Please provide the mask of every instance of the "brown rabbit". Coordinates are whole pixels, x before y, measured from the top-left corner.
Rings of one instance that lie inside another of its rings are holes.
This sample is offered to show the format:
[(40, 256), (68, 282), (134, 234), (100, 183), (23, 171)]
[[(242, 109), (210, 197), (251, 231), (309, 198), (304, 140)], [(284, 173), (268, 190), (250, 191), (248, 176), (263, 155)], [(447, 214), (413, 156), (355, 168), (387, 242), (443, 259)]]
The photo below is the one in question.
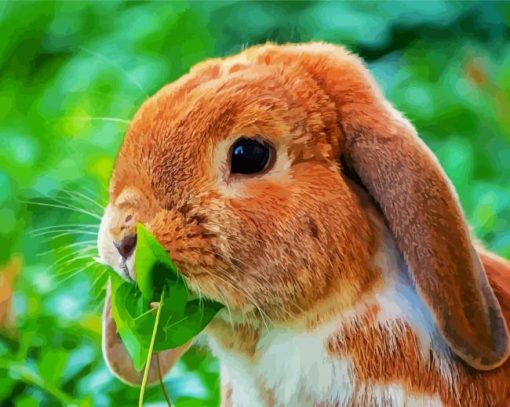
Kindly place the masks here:
[[(146, 101), (132, 121), (119, 154), (111, 180), (110, 200), (101, 225), (99, 249), (103, 259), (129, 278), (133, 278), (134, 222), (144, 223), (164, 245), (192, 289), (227, 306), (207, 328), (208, 344), (220, 360), (224, 406), (510, 406), (509, 324), (510, 320), (510, 264), (474, 245), (454, 191), (434, 156), (418, 137), (412, 125), (386, 101), (361, 61), (341, 47), (320, 43), (256, 46), (230, 58), (205, 61)], [(104, 354), (114, 372), (132, 384), (139, 380), (117, 338), (106, 301)], [(165, 372), (187, 347), (160, 355)]]

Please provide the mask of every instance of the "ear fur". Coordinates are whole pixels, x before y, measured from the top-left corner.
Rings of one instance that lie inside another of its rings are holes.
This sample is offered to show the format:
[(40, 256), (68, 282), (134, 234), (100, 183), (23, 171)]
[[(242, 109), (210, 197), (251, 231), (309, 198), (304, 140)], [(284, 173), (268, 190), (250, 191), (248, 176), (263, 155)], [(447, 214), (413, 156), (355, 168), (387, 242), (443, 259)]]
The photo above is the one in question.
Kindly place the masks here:
[(481, 260), (492, 288), (499, 302), (508, 327), (510, 327), (510, 261), (500, 257), (493, 253), (488, 251), (480, 244), (475, 243), (475, 247)]
[[(139, 386), (142, 380), (143, 372), (137, 372), (134, 367), (125, 347), (117, 333), (116, 325), (111, 314), (111, 302), (110, 285), (108, 284), (107, 292), (103, 314), (102, 343), (103, 356), (109, 368), (114, 375), (124, 382), (133, 386)], [(148, 380), (149, 385), (157, 383), (160, 375), (164, 377), (181, 356), (188, 350), (192, 342), (190, 342), (178, 348), (166, 351), (160, 352), (152, 357)], [(160, 367), (161, 372), (157, 371)]]
[(397, 242), (409, 266), (418, 291), (434, 316), (439, 330), (452, 350), (469, 365), (480, 370), (493, 369), (503, 364), (509, 355), (509, 333), (498, 302), (490, 285), (479, 258), (473, 247), (465, 220), (453, 189), (435, 157), (418, 137), (412, 125), (387, 102), (361, 61), (340, 47), (322, 43), (277, 46), (271, 44), (246, 50), (246, 55), (261, 64), (282, 64), (293, 68), (312, 78), (334, 101), (343, 138), (339, 144), (345, 157), (379, 205)]

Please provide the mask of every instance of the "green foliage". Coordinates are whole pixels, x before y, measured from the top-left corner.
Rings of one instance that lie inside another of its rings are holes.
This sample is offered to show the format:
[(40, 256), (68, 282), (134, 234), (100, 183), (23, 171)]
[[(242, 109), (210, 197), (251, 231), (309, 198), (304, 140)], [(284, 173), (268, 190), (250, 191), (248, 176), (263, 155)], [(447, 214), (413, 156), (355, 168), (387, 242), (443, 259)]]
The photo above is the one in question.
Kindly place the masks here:
[[(180, 304), (186, 305), (187, 297), (187, 291), (184, 282), (177, 273), (176, 268), (165, 250), (156, 239), (142, 224), (138, 224), (136, 229), (138, 238), (137, 241), (135, 261), (135, 268), (137, 271), (136, 279), (138, 287), (146, 301), (156, 301), (159, 297), (164, 286), (168, 286), (168, 279), (171, 284), (169, 288), (176, 287), (176, 294), (181, 301), (175, 302), (179, 308)], [(183, 310), (178, 308), (177, 313)], [(157, 272), (160, 268), (162, 272)]]
[(205, 299), (191, 299), (184, 281), (176, 271), (175, 267), (165, 250), (143, 225), (139, 224), (137, 228), (137, 243), (135, 259), (136, 269), (136, 285), (129, 283), (112, 271), (111, 276), (111, 288), (112, 314), (117, 326), (118, 331), (138, 372), (142, 369), (147, 359), (149, 348), (152, 338), (151, 332), (156, 323), (156, 315), (150, 304), (163, 296), (163, 290), (166, 294), (164, 303), (159, 303), (160, 319), (154, 344), (154, 351), (158, 352), (179, 347), (200, 333), (223, 306), (218, 303)]
[[(283, 2), (50, 2), (11, 2), (0, 3), (0, 236), (0, 267), (22, 252), (23, 269), (16, 283), (14, 298), (15, 330), (0, 334), (0, 405), (137, 405), (138, 390), (124, 385), (110, 374), (102, 358), (100, 344), (100, 316), (107, 273), (93, 261), (97, 225), (107, 198), (107, 186), (114, 159), (127, 124), (144, 99), (203, 59), (241, 51), (242, 47), (271, 40), (276, 42), (323, 40), (344, 44), (364, 58), (389, 99), (412, 120), (425, 142), (433, 149), (457, 189), (463, 207), (476, 235), (497, 252), (510, 258), (510, 2), (341, 2), (319, 1)], [(192, 348), (165, 381), (177, 406), (216, 406), (218, 401), (218, 363), (202, 348)], [(147, 405), (164, 401), (158, 388), (149, 388), (145, 398)]]

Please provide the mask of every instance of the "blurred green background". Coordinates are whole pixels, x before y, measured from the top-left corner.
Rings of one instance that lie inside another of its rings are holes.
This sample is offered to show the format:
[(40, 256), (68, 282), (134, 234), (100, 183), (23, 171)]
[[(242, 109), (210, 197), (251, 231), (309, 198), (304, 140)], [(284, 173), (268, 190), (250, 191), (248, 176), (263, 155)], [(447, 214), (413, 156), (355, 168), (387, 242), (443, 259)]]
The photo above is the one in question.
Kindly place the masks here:
[[(105, 276), (92, 260), (95, 253), (95, 236), (113, 161), (130, 118), (144, 99), (203, 59), (237, 52), (246, 46), (271, 40), (276, 42), (322, 40), (344, 44), (364, 57), (389, 99), (414, 122), (425, 142), (433, 149), (455, 185), (473, 230), (491, 249), (510, 258), (510, 3), (468, 2), (339, 3), (315, 1), (287, 2), (203, 2), (155, 3), (113, 1), (107, 2), (0, 2), (0, 400), (0, 406), (72, 405), (137, 405), (138, 390), (122, 384), (109, 373), (102, 358), (100, 344), (100, 322)], [(192, 349), (165, 381), (177, 406), (216, 406), (218, 402), (218, 363), (203, 349)], [(146, 405), (164, 404), (159, 387), (149, 390)]]

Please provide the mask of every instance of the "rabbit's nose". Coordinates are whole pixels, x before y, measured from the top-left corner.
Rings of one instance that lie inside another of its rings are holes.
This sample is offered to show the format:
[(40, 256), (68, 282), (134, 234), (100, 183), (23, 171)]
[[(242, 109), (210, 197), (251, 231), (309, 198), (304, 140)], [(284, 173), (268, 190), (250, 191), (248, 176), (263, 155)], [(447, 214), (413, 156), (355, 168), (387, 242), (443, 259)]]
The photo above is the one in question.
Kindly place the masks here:
[(136, 246), (137, 239), (137, 235), (135, 234), (131, 234), (124, 237), (118, 242), (114, 242), (114, 244), (121, 256), (125, 259), (129, 258), (133, 253)]

